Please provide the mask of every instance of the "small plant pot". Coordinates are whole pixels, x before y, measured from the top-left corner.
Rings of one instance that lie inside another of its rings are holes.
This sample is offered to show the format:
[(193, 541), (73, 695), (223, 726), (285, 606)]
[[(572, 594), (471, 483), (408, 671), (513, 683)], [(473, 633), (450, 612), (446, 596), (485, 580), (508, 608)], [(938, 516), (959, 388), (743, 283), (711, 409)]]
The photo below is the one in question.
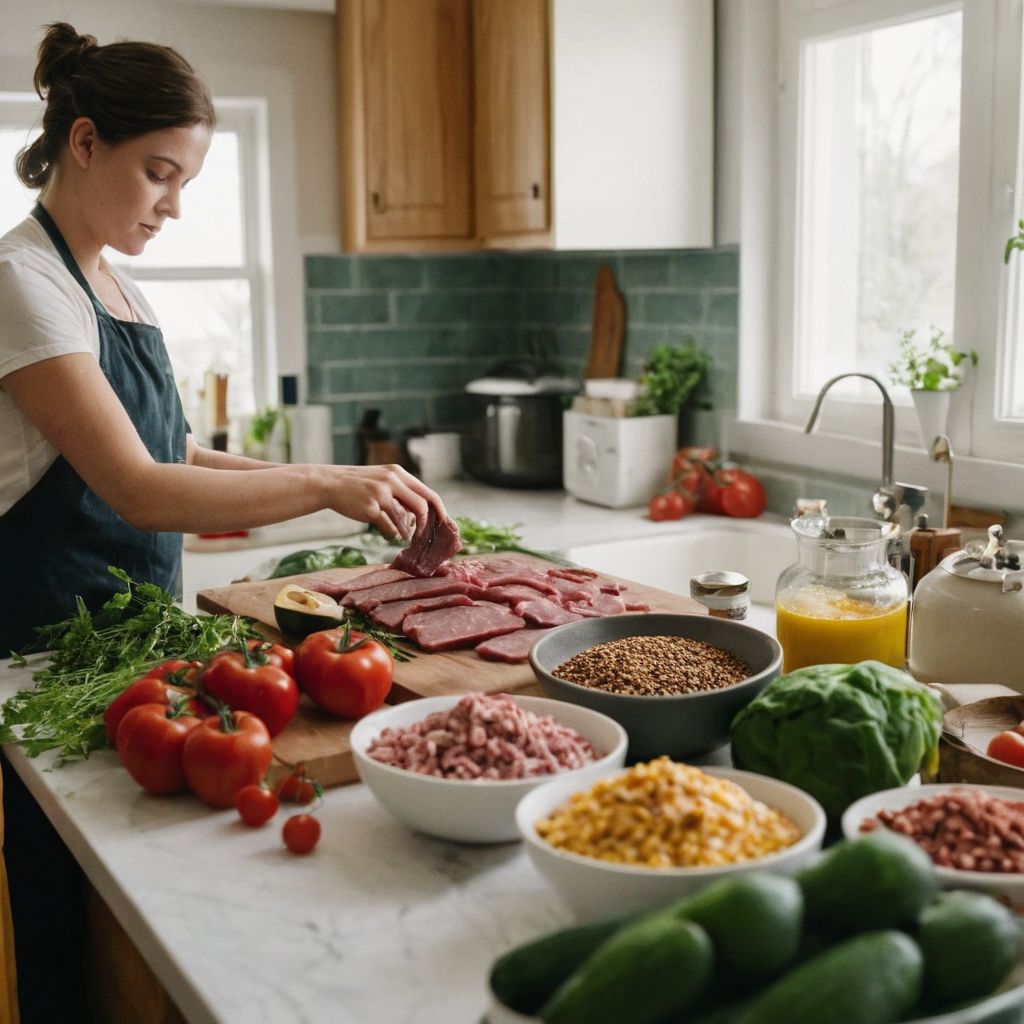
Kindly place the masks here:
[(946, 434), (950, 406), (951, 392), (919, 389), (911, 389), (911, 394), (917, 414), (922, 441), (926, 451), (930, 449), (935, 438), (941, 434)]

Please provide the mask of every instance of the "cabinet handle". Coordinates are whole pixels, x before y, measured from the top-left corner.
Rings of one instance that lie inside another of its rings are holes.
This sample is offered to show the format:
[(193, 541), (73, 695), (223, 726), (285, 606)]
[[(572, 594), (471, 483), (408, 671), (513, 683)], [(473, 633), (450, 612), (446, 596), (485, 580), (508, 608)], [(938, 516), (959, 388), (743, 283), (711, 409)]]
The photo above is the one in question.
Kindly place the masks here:
[(380, 196), (379, 192), (375, 191), (371, 193), (371, 198), (373, 206), (376, 210), (380, 210), (381, 206)]
[(532, 198), (536, 199), (540, 198), (540, 185), (537, 183), (533, 183), (531, 189), (532, 194)]

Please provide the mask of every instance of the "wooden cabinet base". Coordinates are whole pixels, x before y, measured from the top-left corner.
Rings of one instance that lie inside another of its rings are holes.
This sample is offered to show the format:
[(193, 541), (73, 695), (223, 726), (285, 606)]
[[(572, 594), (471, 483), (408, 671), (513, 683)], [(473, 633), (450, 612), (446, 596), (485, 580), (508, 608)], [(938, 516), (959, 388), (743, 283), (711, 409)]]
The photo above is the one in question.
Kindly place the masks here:
[(89, 960), (90, 1009), (93, 1020), (105, 1024), (187, 1024), (186, 1020), (98, 893), (87, 884), (87, 901), (90, 939)]

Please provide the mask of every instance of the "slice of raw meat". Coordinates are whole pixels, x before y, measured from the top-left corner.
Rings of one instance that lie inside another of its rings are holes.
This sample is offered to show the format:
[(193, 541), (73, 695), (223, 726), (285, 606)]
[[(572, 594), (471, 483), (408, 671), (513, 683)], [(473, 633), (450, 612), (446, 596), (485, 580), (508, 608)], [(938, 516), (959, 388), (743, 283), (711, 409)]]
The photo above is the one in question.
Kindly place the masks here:
[(599, 574), (595, 571), (588, 569), (576, 567), (566, 567), (562, 568), (548, 569), (548, 575), (558, 578), (565, 579), (574, 582), (585, 582), (597, 578)]
[(406, 579), (361, 591), (355, 591), (345, 597), (341, 602), (344, 607), (354, 607), (362, 613), (370, 612), (379, 605), (388, 602), (456, 593), (466, 594), (473, 597), (479, 590), (464, 582), (443, 577)]
[(600, 592), (589, 602), (569, 602), (567, 606), (568, 610), (578, 613), (586, 617), (602, 617), (623, 614), (628, 610), (623, 599), (617, 595)]
[(445, 562), (439, 567), (437, 575), (443, 575), (449, 578), (462, 580), (469, 583), (482, 586), (482, 578), (492, 571), (485, 562), (477, 559), (464, 558), (459, 560)]
[(520, 569), (512, 572), (505, 571), (483, 574), (480, 578), (480, 582), (487, 587), (495, 586), (518, 585), (532, 588), (535, 592), (548, 595), (552, 595), (558, 592), (558, 588), (541, 573), (525, 569)]
[(544, 628), (551, 627), (579, 620), (582, 616), (561, 606), (553, 601), (543, 597), (538, 597), (518, 603), (514, 609), (515, 613), (531, 624)]
[(627, 612), (647, 612), (651, 610), (650, 606), (644, 602), (636, 601), (625, 601), (625, 607)]
[(592, 603), (594, 599), (600, 592), (596, 584), (573, 582), (560, 577), (549, 577), (550, 581), (558, 592), (558, 602), (564, 605), (570, 602), (587, 602)]
[(471, 646), (489, 638), (525, 628), (523, 620), (507, 608), (496, 603), (475, 603), (467, 607), (454, 607), (416, 613), (406, 617), (403, 626), (405, 635), (416, 642), (423, 650), (431, 652)]
[(312, 574), (306, 583), (307, 588), (336, 598), (340, 598), (353, 591), (365, 589), (387, 583), (410, 578), (409, 573), (389, 568), (383, 568), (361, 574), (344, 581), (338, 581)]
[(471, 605), (474, 601), (464, 593), (452, 593), (384, 603), (379, 605), (371, 611), (371, 617), (375, 623), (393, 632), (401, 632), (404, 619), (409, 615), (417, 612), (440, 608)]
[(528, 585), (512, 584), (510, 585), (488, 585), (479, 595), (478, 600), (495, 602), (507, 604), (514, 607), (517, 603), (542, 596), (536, 589)]
[(391, 564), (392, 568), (407, 572), (411, 575), (424, 578), (433, 576), (445, 561), (460, 550), (462, 542), (458, 526), (450, 517), (440, 520), (431, 506), (425, 525), (416, 531), (408, 547), (400, 552)]
[(533, 645), (549, 629), (533, 628), (525, 629), (495, 637), (478, 644), (475, 649), (477, 654), (484, 659), (513, 663), (525, 662)]

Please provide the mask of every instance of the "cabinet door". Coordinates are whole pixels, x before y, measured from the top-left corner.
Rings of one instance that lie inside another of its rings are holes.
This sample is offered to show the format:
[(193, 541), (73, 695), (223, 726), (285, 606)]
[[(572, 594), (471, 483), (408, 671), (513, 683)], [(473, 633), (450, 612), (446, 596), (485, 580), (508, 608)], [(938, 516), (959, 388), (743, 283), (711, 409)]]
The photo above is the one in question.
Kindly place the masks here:
[(354, 248), (379, 248), (372, 243), (424, 240), (468, 239), (473, 236), (471, 99), (470, 0), (346, 0), (342, 21), (342, 60), (350, 62), (342, 77), (342, 100), (346, 139), (345, 170), (353, 178), (345, 192), (346, 246)]
[(546, 232), (549, 227), (549, 105), (548, 0), (473, 0), (473, 28), (475, 93), (475, 142), (478, 234), (485, 239), (507, 243), (509, 235)]

